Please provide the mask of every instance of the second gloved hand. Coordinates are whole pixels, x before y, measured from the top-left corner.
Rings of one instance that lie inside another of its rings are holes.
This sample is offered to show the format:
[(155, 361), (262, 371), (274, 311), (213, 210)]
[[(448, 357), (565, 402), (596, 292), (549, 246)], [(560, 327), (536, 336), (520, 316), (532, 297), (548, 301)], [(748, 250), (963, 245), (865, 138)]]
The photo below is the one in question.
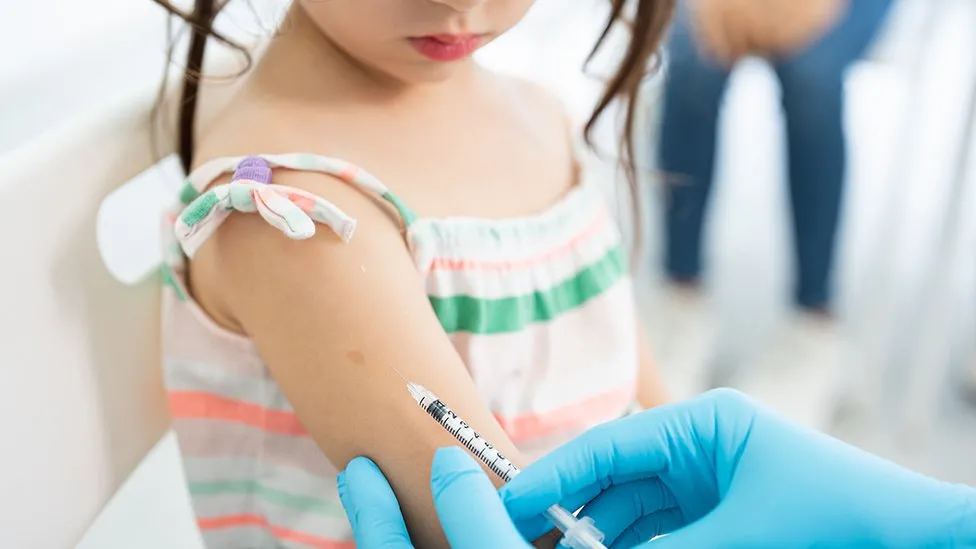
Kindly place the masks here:
[[(437, 514), (449, 544), (454, 549), (478, 549), (486, 547), (513, 549), (531, 549), (512, 524), (493, 485), (481, 467), (461, 447), (440, 448), (435, 454), (431, 474), (431, 489)], [(375, 463), (363, 456), (351, 461), (338, 478), (338, 488), (341, 501), (351, 524), (357, 549), (414, 549), (397, 499), (388, 481)]]
[(631, 547), (665, 533), (674, 533), (649, 544), (653, 549), (836, 547), (976, 547), (976, 491), (927, 478), (831, 438), (780, 419), (737, 392), (719, 389), (689, 401), (655, 409), (600, 426), (529, 466), (501, 490), (508, 510), (529, 540), (548, 528), (539, 513), (557, 501), (572, 510), (585, 504), (582, 514), (592, 517), (613, 549)]

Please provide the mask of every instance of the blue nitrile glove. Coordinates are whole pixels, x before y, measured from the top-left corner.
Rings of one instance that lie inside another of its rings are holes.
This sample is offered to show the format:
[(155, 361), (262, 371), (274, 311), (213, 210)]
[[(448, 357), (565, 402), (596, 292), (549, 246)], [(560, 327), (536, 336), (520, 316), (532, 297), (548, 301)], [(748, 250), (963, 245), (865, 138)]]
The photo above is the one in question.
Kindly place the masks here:
[(882, 547), (891, 548), (976, 547), (976, 490), (924, 477), (831, 438), (780, 419), (736, 391), (715, 390), (690, 401), (662, 407), (600, 426), (534, 463), (501, 490), (506, 506), (527, 539), (533, 539), (548, 528), (540, 513), (556, 501), (571, 510), (585, 504), (582, 514), (592, 517), (612, 549), (631, 547), (663, 533), (674, 532), (647, 545), (654, 549), (772, 548), (811, 547)]
[[(528, 543), (521, 537), (508, 515), (494, 487), (481, 467), (460, 447), (438, 449), (433, 460), (431, 485), (436, 511), (451, 547), (457, 549), (494, 548), (531, 549)], [(352, 525), (357, 549), (413, 548), (396, 498), (388, 482), (378, 467), (367, 458), (360, 457), (352, 460), (338, 478), (339, 497)]]

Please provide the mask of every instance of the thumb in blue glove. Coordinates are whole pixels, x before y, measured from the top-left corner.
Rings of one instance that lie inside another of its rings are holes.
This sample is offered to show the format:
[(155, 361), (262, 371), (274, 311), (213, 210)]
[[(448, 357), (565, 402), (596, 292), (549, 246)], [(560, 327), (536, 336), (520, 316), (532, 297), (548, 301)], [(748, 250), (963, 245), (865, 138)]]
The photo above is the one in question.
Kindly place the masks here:
[[(471, 549), (489, 547), (529, 549), (529, 544), (522, 538), (509, 517), (494, 486), (482, 469), (464, 450), (458, 447), (442, 448), (436, 451), (432, 466), (431, 487), (437, 513), (450, 546), (456, 549)], [(395, 493), (376, 464), (363, 456), (352, 460), (338, 478), (339, 496), (352, 526), (357, 549), (413, 549)]]
[(556, 501), (571, 509), (585, 505), (582, 514), (593, 518), (612, 549), (632, 547), (662, 534), (671, 534), (650, 543), (654, 549), (749, 547), (754, 549), (800, 547), (976, 547), (976, 489), (939, 482), (909, 471), (819, 433), (786, 422), (732, 390), (717, 390), (683, 403), (666, 406), (600, 426), (531, 465), (501, 490), (511, 515), (529, 540), (548, 527), (538, 516)]

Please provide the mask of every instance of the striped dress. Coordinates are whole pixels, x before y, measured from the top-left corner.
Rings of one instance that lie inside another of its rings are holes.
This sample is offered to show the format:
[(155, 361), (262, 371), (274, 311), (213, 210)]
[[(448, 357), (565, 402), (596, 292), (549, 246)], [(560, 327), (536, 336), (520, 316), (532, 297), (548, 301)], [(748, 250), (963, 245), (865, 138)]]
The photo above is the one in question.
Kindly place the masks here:
[[(603, 196), (591, 162), (582, 162), (580, 183), (553, 205), (539, 214), (500, 220), (418, 217), (375, 177), (340, 160), (305, 154), (216, 159), (196, 169), (188, 178), (179, 202), (168, 217), (163, 315), (165, 376), (175, 431), (179, 441), (195, 513), (208, 548), (352, 549), (355, 545), (336, 492), (336, 471), (307, 433), (249, 339), (221, 328), (191, 299), (184, 280), (185, 262), (228, 215), (259, 215), (294, 239), (308, 238), (317, 230), (332, 230), (346, 241), (354, 237), (356, 221), (323, 198), (270, 182), (274, 168), (325, 172), (385, 199), (399, 211), (406, 227), (406, 240), (436, 315), (467, 367), (482, 398), (511, 439), (531, 460), (596, 424), (623, 415), (633, 407), (636, 398), (637, 336), (633, 298), (622, 238)], [(234, 172), (233, 182), (204, 191), (217, 176)]]

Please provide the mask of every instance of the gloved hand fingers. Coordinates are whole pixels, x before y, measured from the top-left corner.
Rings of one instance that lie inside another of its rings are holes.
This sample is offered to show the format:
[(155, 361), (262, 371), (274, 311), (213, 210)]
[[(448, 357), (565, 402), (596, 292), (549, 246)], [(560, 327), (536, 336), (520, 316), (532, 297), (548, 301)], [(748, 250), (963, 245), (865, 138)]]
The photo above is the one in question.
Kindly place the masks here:
[(690, 520), (702, 516), (718, 504), (720, 477), (723, 485), (729, 482), (756, 414), (757, 407), (740, 393), (730, 390), (714, 390), (687, 401), (659, 407), (598, 426), (530, 465), (501, 489), (502, 498), (512, 517), (530, 539), (541, 530), (529, 531), (529, 527), (539, 528), (537, 518), (552, 504), (561, 502), (567, 509), (575, 506), (566, 499), (582, 496), (588, 498), (612, 485), (664, 475), (676, 499), (683, 504)]
[(625, 530), (609, 545), (610, 549), (630, 549), (661, 535), (668, 534), (684, 526), (686, 521), (680, 509), (675, 508), (661, 510), (639, 518)]
[(352, 526), (357, 547), (361, 549), (412, 549), (413, 545), (410, 540), (396, 496), (380, 469), (369, 458), (357, 457), (351, 461), (338, 478), (338, 488), (340, 499)]
[[(541, 514), (514, 521), (519, 532), (528, 540), (534, 540), (554, 528), (553, 524)], [(605, 487), (598, 483), (594, 483), (568, 496), (557, 502), (566, 509), (576, 510), (591, 502), (603, 492)], [(633, 481), (640, 480), (646, 477), (646, 473), (640, 472), (632, 474), (622, 474), (614, 480), (614, 485), (621, 484), (627, 484)]]
[(582, 489), (567, 496), (559, 502), (562, 506), (568, 509), (578, 509), (596, 499), (600, 494), (614, 486), (629, 484), (634, 482), (656, 478), (648, 475), (647, 471), (638, 471), (630, 473), (622, 473), (614, 476), (614, 477), (608, 486), (601, 483), (595, 483), (587, 486)]
[[(564, 501), (570, 496), (580, 495), (590, 497), (618, 482), (632, 481), (641, 478), (651, 478), (667, 468), (669, 460), (669, 444), (675, 437), (669, 435), (668, 419), (685, 413), (668, 405), (598, 426), (530, 465), (500, 490), (512, 518), (521, 521), (537, 516), (553, 504)], [(681, 437), (693, 437), (694, 433), (681, 433)]]
[(604, 533), (607, 545), (612, 544), (618, 537), (642, 518), (662, 510), (674, 508), (678, 505), (673, 496), (664, 484), (658, 479), (645, 479), (610, 487), (583, 508), (581, 515), (591, 517), (599, 529)]
[[(537, 515), (521, 520), (515, 521), (516, 526), (520, 533), (528, 540), (534, 540), (553, 529), (554, 525), (543, 515)], [(557, 502), (565, 508), (574, 511), (579, 508), (588, 503), (600, 494), (604, 488), (598, 484), (593, 484)]]
[(481, 467), (460, 447), (441, 448), (436, 452), (432, 467), (431, 487), (438, 516), (450, 545), (454, 549), (473, 549), (487, 547), (522, 548), (529, 549), (529, 545), (515, 528), (496, 490)]
[[(744, 524), (744, 515), (757, 524), (763, 524), (762, 518), (747, 514), (743, 515), (740, 508), (719, 506), (703, 517), (667, 532), (665, 527), (673, 520), (671, 524), (685, 522), (684, 517), (670, 516), (662, 516), (655, 519), (648, 517), (646, 522), (640, 528), (621, 535), (617, 542), (620, 547), (633, 547), (637, 549), (685, 549), (693, 547), (698, 548), (720, 549), (748, 547), (758, 549), (762, 547), (783, 547), (783, 542), (769, 544), (763, 533), (750, 524)], [(653, 523), (656, 519), (662, 528), (656, 533)], [(626, 545), (628, 535), (635, 545)], [(654, 541), (648, 541), (656, 535), (664, 536)], [(672, 510), (658, 512), (669, 514)], [(611, 549), (618, 549), (618, 545), (614, 545)], [(753, 536), (753, 532), (760, 535)]]
[(513, 521), (517, 529), (526, 540), (536, 540), (554, 528), (553, 524), (542, 515), (539, 515), (518, 521)]

